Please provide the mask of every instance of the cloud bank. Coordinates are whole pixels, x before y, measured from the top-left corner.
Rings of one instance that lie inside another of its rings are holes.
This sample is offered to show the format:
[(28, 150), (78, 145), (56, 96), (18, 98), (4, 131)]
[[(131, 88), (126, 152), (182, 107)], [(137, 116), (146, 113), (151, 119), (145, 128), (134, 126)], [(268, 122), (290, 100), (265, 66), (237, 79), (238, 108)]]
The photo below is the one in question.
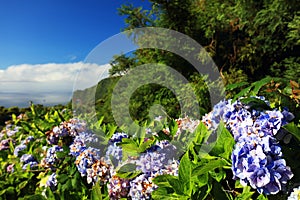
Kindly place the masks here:
[(31, 64), (14, 65), (0, 71), (0, 106), (10, 107), (11, 106), (16, 106), (25, 107), (29, 105), (29, 101), (32, 101), (37, 104), (51, 105), (68, 103), (72, 96), (73, 90), (82, 89), (93, 86), (100, 80), (108, 76), (108, 71), (110, 64), (102, 65), (88, 63), (78, 62), (76, 63), (67, 63), (63, 64), (53, 63), (29, 65)]

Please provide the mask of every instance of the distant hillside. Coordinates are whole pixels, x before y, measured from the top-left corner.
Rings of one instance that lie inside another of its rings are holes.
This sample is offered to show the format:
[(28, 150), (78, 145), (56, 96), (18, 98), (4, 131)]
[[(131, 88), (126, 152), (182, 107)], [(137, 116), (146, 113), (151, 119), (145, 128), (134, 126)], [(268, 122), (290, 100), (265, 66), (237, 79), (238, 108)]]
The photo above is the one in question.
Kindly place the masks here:
[(74, 104), (72, 105), (75, 105), (75, 110), (80, 113), (82, 113), (82, 109), (85, 109), (85, 111), (90, 111), (89, 108), (94, 104), (98, 114), (102, 116), (104, 116), (104, 122), (106, 123), (113, 122), (113, 119), (111, 115), (111, 97), (113, 89), (115, 86), (120, 77), (111, 77), (103, 79), (97, 84), (99, 85), (88, 88), (84, 90), (78, 90), (74, 92), (73, 97)]

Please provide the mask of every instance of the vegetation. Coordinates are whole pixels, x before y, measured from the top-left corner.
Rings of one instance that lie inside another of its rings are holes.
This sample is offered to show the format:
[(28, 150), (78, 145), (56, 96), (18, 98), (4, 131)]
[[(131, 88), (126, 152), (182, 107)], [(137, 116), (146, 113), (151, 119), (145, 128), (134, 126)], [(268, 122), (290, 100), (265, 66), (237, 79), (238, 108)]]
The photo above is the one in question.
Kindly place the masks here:
[[(127, 4), (119, 8), (119, 14), (126, 16), (124, 30), (132, 30), (129, 35), (137, 45), (151, 44), (156, 42), (153, 37), (146, 38), (135, 28), (148, 27), (162, 27), (180, 32), (194, 39), (210, 54), (220, 73), (221, 82), (210, 81), (206, 74), (200, 74), (187, 60), (171, 52), (159, 49), (143, 48), (121, 55), (116, 55), (111, 62), (110, 76), (91, 88), (75, 92), (72, 106), (44, 107), (40, 105), (32, 105), (28, 108), (1, 108), (1, 123), (3, 129), (0, 135), (0, 199), (122, 199), (261, 199), (298, 199), (300, 191), (300, 166), (298, 161), (300, 153), (300, 58), (300, 1), (277, 0), (273, 1), (267, 0), (262, 1), (180, 0), (167, 1), (159, 0), (149, 0), (152, 9), (148, 10)], [(154, 62), (157, 68), (151, 73), (159, 72), (157, 76), (153, 76), (153, 83), (164, 82), (177, 86), (172, 90), (166, 86), (150, 83), (138, 85), (147, 81), (149, 73), (139, 74), (138, 79), (126, 79), (126, 75), (133, 75), (138, 66)], [(212, 105), (208, 88), (221, 88), (222, 84), (226, 88), (219, 92), (228, 99)], [(122, 117), (124, 108), (129, 109), (130, 117), (134, 119), (135, 127), (128, 118), (124, 118), (125, 126), (117, 126), (116, 117)], [(163, 66), (170, 66), (186, 78), (189, 82), (177, 84), (171, 70)], [(192, 102), (184, 98), (191, 89), (194, 93), (196, 102)], [(182, 108), (193, 111), (188, 116), (181, 112)], [(97, 120), (93, 121), (94, 116), (90, 116), (95, 105)], [(170, 45), (176, 40), (171, 37), (165, 45)], [(73, 119), (73, 111), (82, 114)], [(159, 108), (156, 113), (151, 110), (154, 105)], [(172, 91), (179, 90), (182, 97)], [(199, 106), (199, 110), (194, 110), (195, 103)], [(117, 99), (113, 99), (114, 93), (119, 95)], [(202, 52), (197, 52), (199, 60)], [(113, 108), (119, 111), (113, 114)], [(135, 86), (139, 87), (132, 93)]]

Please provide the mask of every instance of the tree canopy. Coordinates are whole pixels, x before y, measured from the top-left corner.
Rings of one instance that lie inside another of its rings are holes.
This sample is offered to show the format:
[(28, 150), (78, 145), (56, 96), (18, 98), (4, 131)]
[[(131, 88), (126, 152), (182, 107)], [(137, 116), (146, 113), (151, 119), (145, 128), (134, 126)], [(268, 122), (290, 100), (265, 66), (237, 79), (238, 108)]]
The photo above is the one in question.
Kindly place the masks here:
[[(257, 1), (253, 0), (247, 1), (230, 0), (226, 1), (220, 0), (175, 0), (171, 1), (167, 0), (148, 0), (151, 4), (151, 9), (147, 10), (140, 7), (135, 7), (130, 4), (123, 5), (119, 10), (119, 14), (126, 16), (125, 22), (126, 26), (124, 30), (149, 26), (166, 28), (178, 31), (191, 37), (204, 47), (211, 56), (222, 74), (224, 73), (235, 76), (237, 71), (245, 76), (252, 81), (259, 80), (267, 75), (276, 76), (282, 76), (298, 80), (300, 76), (299, 64), (300, 40), (300, 0), (295, 0), (291, 1), (287, 0), (269, 0)], [(163, 51), (150, 49), (139, 49), (128, 59), (128, 63), (119, 62), (119, 65), (113, 65), (112, 72), (123, 70), (124, 66), (128, 65), (134, 67), (140, 64), (153, 62), (164, 63), (190, 75), (187, 71), (194, 71), (182, 59), (169, 53)], [(131, 63), (134, 56), (138, 62)]]

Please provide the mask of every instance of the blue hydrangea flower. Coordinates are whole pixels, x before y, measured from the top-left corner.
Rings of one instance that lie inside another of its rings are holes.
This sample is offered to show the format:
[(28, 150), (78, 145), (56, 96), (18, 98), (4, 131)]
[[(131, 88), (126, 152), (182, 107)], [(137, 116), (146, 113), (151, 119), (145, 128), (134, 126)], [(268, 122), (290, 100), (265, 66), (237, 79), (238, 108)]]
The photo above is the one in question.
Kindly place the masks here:
[(33, 155), (29, 154), (23, 154), (20, 159), (20, 161), (26, 164), (27, 163), (31, 161), (35, 161), (35, 157), (34, 159)]
[(10, 137), (14, 135), (18, 132), (20, 132), (18, 131), (22, 128), (18, 126), (16, 126), (12, 127), (14, 126), (10, 124), (6, 126), (4, 130), (5, 130), (7, 136)]
[(27, 163), (22, 166), (22, 169), (25, 170), (27, 169), (27, 166), (31, 166), (29, 167), (30, 169), (37, 166), (39, 164), (35, 161), (31, 161)]
[(16, 146), (14, 150), (14, 155), (17, 156), (19, 155), (19, 152), (27, 148), (28, 147), (24, 144), (19, 144), (21, 145)]
[(45, 158), (42, 159), (41, 164), (43, 167), (52, 168), (53, 168), (53, 164), (54, 166), (58, 161), (58, 160), (56, 152), (62, 152), (63, 150), (63, 148), (57, 145), (55, 145), (47, 149), (47, 152)]
[(128, 135), (125, 133), (121, 132), (117, 132), (113, 134), (109, 141), (109, 144), (122, 142), (123, 137), (124, 138), (128, 138)]
[(34, 141), (34, 136), (28, 136), (27, 138), (22, 141), (21, 140), (21, 144), (25, 144), (26, 145), (33, 141)]
[(56, 173), (52, 173), (49, 177), (46, 183), (47, 186), (50, 187), (50, 188), (53, 192), (56, 188), (57, 184)]
[(70, 153), (71, 155), (76, 157), (80, 155), (80, 153), (86, 149), (87, 148), (83, 138), (81, 137), (76, 136), (73, 142), (69, 147), (70, 149)]
[(100, 160), (99, 154), (99, 150), (97, 150), (93, 148), (89, 147), (80, 153), (80, 154), (76, 159), (75, 163), (79, 172), (81, 173), (81, 176), (86, 176), (87, 174), (87, 169), (91, 168), (93, 164), (97, 162), (97, 160)]
[(114, 143), (110, 145), (107, 148), (106, 154), (105, 157), (105, 161), (108, 163), (112, 164), (116, 167), (120, 165), (122, 163), (123, 153), (123, 152), (121, 147), (116, 144), (118, 143)]
[(28, 154), (23, 154), (20, 159), (21, 162), (25, 164), (22, 167), (23, 170), (26, 170), (28, 165), (29, 167), (30, 165), (30, 168), (37, 166), (38, 164), (34, 157), (32, 156), (34, 155)]
[[(204, 124), (210, 129), (215, 130), (222, 119), (226, 126), (226, 127), (232, 134), (236, 142), (231, 158), (232, 158), (232, 168), (234, 179), (240, 179), (241, 184), (250, 186), (256, 189), (261, 193), (270, 194), (274, 194), (278, 193), (293, 175), (290, 169), (282, 158), (281, 148), (274, 136), (282, 129), (280, 128), (295, 117), (285, 109), (281, 112), (275, 109), (273, 110), (259, 111), (254, 109), (250, 110), (250, 106), (244, 104), (239, 100), (232, 102), (232, 100), (223, 100), (214, 107), (213, 111), (203, 117)], [(253, 97), (263, 100), (269, 105), (269, 102), (262, 97)]]

